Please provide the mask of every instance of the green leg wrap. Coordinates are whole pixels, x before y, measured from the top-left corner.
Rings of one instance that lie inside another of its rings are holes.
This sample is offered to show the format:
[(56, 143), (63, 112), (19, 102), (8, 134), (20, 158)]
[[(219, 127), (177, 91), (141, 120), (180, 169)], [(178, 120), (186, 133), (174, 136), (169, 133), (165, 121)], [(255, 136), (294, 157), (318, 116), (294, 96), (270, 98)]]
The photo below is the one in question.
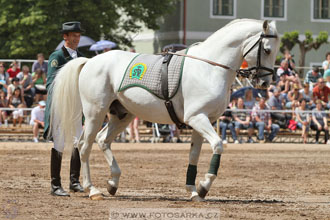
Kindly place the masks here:
[(213, 154), (210, 164), (210, 167), (208, 173), (212, 174), (217, 175), (218, 170), (220, 165), (220, 161), (221, 155), (217, 154)]
[(197, 167), (198, 166), (189, 164), (187, 171), (186, 181), (186, 185), (195, 185), (195, 181), (197, 173)]

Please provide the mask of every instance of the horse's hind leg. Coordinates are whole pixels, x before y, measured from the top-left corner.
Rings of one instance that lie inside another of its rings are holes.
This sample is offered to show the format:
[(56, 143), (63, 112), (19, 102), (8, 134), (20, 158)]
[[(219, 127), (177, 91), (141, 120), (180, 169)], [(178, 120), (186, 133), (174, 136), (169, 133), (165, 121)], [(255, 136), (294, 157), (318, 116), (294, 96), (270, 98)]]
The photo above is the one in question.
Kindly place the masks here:
[(107, 109), (100, 109), (93, 105), (87, 106), (83, 109), (85, 109), (84, 113), (85, 117), (85, 125), (83, 135), (83, 139), (84, 141), (80, 150), (81, 162), (83, 173), (83, 186), (87, 193), (88, 191), (90, 199), (96, 199), (101, 198), (101, 192), (97, 188), (92, 185), (90, 174), (89, 162), (89, 158), (93, 143), (95, 139), (97, 133), (101, 127), (103, 121), (106, 115)]
[(191, 199), (194, 201), (199, 201), (203, 200), (198, 194), (196, 188), (195, 183), (197, 172), (197, 166), (201, 149), (203, 138), (199, 133), (194, 130), (192, 136), (191, 146), (190, 150), (189, 159), (189, 163), (187, 171), (186, 182), (186, 190), (191, 193)]
[(199, 186), (198, 187), (198, 194), (201, 198), (205, 198), (206, 195), (210, 189), (211, 186), (217, 175), (218, 169), (220, 165), (220, 162), (221, 154), (223, 151), (222, 141), (215, 131), (210, 122), (209, 118), (204, 114), (200, 114), (189, 118), (188, 123), (188, 124), (196, 130), (202, 136), (206, 139), (207, 139), (210, 144), (213, 151), (213, 155), (210, 164), (209, 170), (207, 174), (205, 176), (205, 180), (200, 182)]
[(108, 192), (112, 195), (116, 195), (115, 194), (118, 188), (120, 175), (121, 175), (121, 171), (113, 154), (111, 148), (111, 144), (112, 142), (121, 131), (123, 131), (134, 118), (133, 114), (128, 113), (127, 114), (123, 119), (119, 119), (116, 115), (111, 115), (109, 123), (98, 133), (96, 139), (98, 144), (100, 148), (104, 153), (104, 155), (110, 167), (111, 173), (111, 179), (107, 181), (108, 186), (107, 188)]

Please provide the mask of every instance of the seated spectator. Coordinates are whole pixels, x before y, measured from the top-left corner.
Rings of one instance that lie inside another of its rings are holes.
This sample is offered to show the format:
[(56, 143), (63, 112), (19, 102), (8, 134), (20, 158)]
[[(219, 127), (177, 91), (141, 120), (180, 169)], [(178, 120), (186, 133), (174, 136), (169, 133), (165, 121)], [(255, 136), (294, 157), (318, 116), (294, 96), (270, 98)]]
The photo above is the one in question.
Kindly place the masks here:
[(34, 98), (34, 94), (35, 94), (33, 85), (32, 76), (29, 72), (29, 67), (27, 66), (23, 66), (22, 68), (22, 72), (21, 72), (17, 75), (17, 79), (18, 77), (20, 81), (20, 85), (22, 85), (24, 92), (24, 99), (26, 103), (27, 107), (31, 107), (33, 103)]
[(1, 61), (0, 64), (0, 90), (2, 90), (6, 93), (7, 93), (7, 89), (9, 84), (9, 75), (5, 70), (4, 64)]
[(295, 109), (295, 107), (299, 106), (299, 102), (303, 97), (303, 95), (299, 92), (299, 88), (300, 89), (298, 84), (293, 84), (293, 86), (291, 90), (289, 91), (288, 96), (288, 102), (286, 104), (286, 108), (289, 109)]
[(182, 140), (180, 138), (180, 129), (178, 129), (178, 128), (175, 124), (171, 124), (169, 125), (170, 133), (170, 137), (172, 142), (175, 143), (182, 143)]
[[(269, 110), (269, 109), (266, 105), (266, 98), (262, 97), (261, 97), (258, 104), (253, 108), (252, 114), (254, 125), (255, 128), (258, 129), (258, 140), (262, 143), (264, 143), (267, 139), (267, 142), (271, 142), (276, 136), (280, 128), (278, 124), (272, 123), (272, 121), (271, 116), (269, 112), (264, 112), (261, 110)], [(265, 141), (264, 133), (264, 129), (270, 132), (268, 137), (267, 137)]]
[(39, 128), (44, 128), (44, 112), (46, 104), (45, 101), (40, 101), (38, 104), (38, 106), (34, 107), (31, 112), (31, 116), (30, 125), (33, 126), (33, 140), (34, 142), (38, 142), (39, 132)]
[(295, 118), (297, 123), (297, 127), (300, 129), (302, 129), (302, 133), (303, 143), (306, 144), (307, 140), (310, 123), (310, 115), (308, 112), (304, 112), (306, 111), (307, 101), (306, 99), (302, 99), (301, 101), (300, 99), (300, 106), (295, 109), (295, 113), (296, 117)]
[(327, 52), (325, 56), (326, 58), (326, 59), (324, 62), (323, 60), (322, 67), (324, 70), (325, 71), (328, 69), (330, 69), (330, 52)]
[(237, 97), (233, 97), (230, 103), (229, 104), (229, 108), (231, 108), (232, 109), (237, 107), (238, 98)]
[(327, 118), (326, 113), (323, 113), (322, 110), (322, 102), (321, 100), (317, 100), (316, 103), (316, 107), (312, 112), (312, 121), (311, 128), (316, 131), (316, 144), (320, 143), (319, 142), (320, 131), (324, 131), (325, 135), (325, 138), (324, 143), (330, 144), (329, 140), (328, 142), (329, 136), (329, 132), (327, 122)]
[(138, 127), (139, 123), (139, 118), (137, 117), (136, 116), (130, 124), (129, 123), (130, 133), (130, 142), (135, 143), (133, 142), (140, 143), (140, 139)]
[(10, 67), (7, 71), (9, 74), (9, 78), (10, 76), (9, 80), (11, 81), (11, 79), (17, 77), (17, 75), (20, 71), (19, 65), (17, 61), (13, 61), (10, 65)]
[[(282, 110), (285, 105), (285, 100), (281, 94), (279, 89), (277, 88), (275, 88), (273, 92), (273, 96), (270, 97), (267, 103), (271, 110)], [(277, 124), (282, 128), (287, 128), (287, 124), (288, 122), (291, 118), (290, 114), (281, 113), (277, 112), (273, 112), (275, 113), (271, 113), (272, 122)]]
[(19, 126), (20, 128), (23, 120), (23, 110), (18, 108), (23, 108), (25, 107), (25, 103), (23, 98), (21, 95), (21, 89), (19, 88), (15, 88), (13, 95), (10, 98), (8, 104), (9, 107), (15, 109), (17, 109), (12, 112), (13, 116), (13, 125), (15, 128), (18, 118)]
[(11, 84), (8, 87), (7, 100), (9, 100), (12, 95), (13, 95), (14, 91), (16, 88), (20, 88), (21, 90), (21, 96), (24, 97), (24, 92), (21, 85), (19, 83), (19, 79), (16, 77), (11, 80)]
[(322, 78), (322, 76), (320, 72), (319, 73), (319, 68), (316, 66), (314, 66), (311, 70), (307, 72), (305, 78), (304, 83), (308, 83), (310, 87), (310, 90), (314, 89), (313, 88), (317, 83), (319, 78)]
[(46, 83), (46, 77), (42, 69), (38, 68), (33, 74), (32, 72), (32, 81), (34, 85), (35, 89), (35, 102), (37, 102), (37, 103), (41, 100), (46, 100), (47, 96)]
[[(6, 98), (5, 92), (1, 90), (0, 91), (0, 108), (6, 108), (8, 107), (8, 102)], [(7, 112), (6, 110), (2, 110), (0, 109), (0, 126), (1, 126), (3, 122), (7, 128), (8, 127)]]
[(330, 69), (327, 69), (324, 73), (323, 77), (326, 83), (326, 86), (330, 88)]
[[(232, 112), (232, 115), (235, 122), (235, 126), (236, 134), (239, 135), (241, 129), (247, 129), (248, 131), (248, 143), (254, 143), (253, 138), (252, 140), (253, 130), (253, 126), (250, 115), (250, 112), (242, 111), (238, 111), (241, 109), (245, 110), (244, 109), (244, 102), (242, 98), (238, 98), (237, 108), (233, 108), (233, 110), (237, 110)], [(242, 137), (240, 140), (240, 143), (242, 143)]]
[(48, 63), (44, 61), (45, 59), (43, 53), (39, 53), (38, 55), (37, 53), (37, 61), (34, 62), (32, 66), (32, 72), (36, 72), (38, 70), (36, 69), (40, 69), (45, 73), (47, 73), (48, 67)]
[(256, 100), (253, 96), (253, 88), (249, 88), (245, 90), (244, 100), (244, 104), (245, 108), (250, 109), (252, 109), (254, 107)]
[(266, 97), (268, 97), (268, 98), (272, 96), (273, 96), (274, 89), (277, 87), (276, 84), (277, 83), (271, 83), (269, 87), (267, 89), (267, 93)]
[(293, 55), (291, 55), (290, 51), (287, 49), (285, 49), (284, 52), (284, 57), (281, 61), (285, 60), (288, 64), (288, 68), (292, 70), (294, 70), (296, 68), (294, 58), (293, 60)]
[[(285, 99), (286, 97), (286, 96), (290, 89), (290, 82), (291, 81), (287, 80), (287, 78), (285, 74), (283, 74), (280, 76), (280, 80), (277, 82), (276, 87), (280, 89), (281, 93), (285, 95)], [(270, 95), (269, 97), (271, 97)]]
[[(220, 120), (219, 127), (220, 125), (221, 132), (221, 136), (223, 145), (227, 145), (228, 142), (226, 138), (226, 131), (228, 128), (231, 132), (231, 134), (235, 144), (237, 144), (239, 143), (237, 139), (236, 131), (235, 131), (233, 122), (232, 117), (232, 112), (230, 111), (225, 111), (221, 117), (219, 118)], [(228, 109), (230, 109), (229, 105), (227, 108)]]
[(282, 60), (280, 66), (277, 71), (277, 78), (279, 79), (281, 75), (285, 75), (287, 80), (292, 81), (296, 81), (296, 75), (293, 71), (291, 68), (290, 70), (287, 60)]
[(307, 107), (308, 109), (311, 105), (312, 107), (313, 101), (313, 94), (311, 89), (310, 91), (309, 84), (307, 83), (305, 83), (303, 87), (300, 91), (300, 93), (303, 95), (303, 99), (307, 100), (306, 101)]
[(330, 94), (330, 88), (325, 85), (325, 82), (323, 78), (319, 78), (318, 81), (317, 85), (314, 87), (313, 92), (313, 96), (314, 104), (316, 100), (321, 100), (322, 102), (323, 107), (325, 107), (329, 108), (328, 103), (328, 97)]

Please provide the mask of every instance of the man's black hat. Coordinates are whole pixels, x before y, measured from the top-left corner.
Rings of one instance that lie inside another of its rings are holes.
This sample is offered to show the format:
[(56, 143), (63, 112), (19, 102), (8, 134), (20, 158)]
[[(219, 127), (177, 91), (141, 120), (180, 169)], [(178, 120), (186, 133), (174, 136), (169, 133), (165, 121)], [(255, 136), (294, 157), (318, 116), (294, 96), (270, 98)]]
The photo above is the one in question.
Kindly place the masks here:
[(81, 28), (81, 23), (76, 21), (70, 21), (72, 22), (67, 22), (62, 24), (62, 30), (60, 30), (60, 33), (65, 34), (63, 33), (73, 32), (77, 32), (81, 33), (85, 32), (85, 30)]

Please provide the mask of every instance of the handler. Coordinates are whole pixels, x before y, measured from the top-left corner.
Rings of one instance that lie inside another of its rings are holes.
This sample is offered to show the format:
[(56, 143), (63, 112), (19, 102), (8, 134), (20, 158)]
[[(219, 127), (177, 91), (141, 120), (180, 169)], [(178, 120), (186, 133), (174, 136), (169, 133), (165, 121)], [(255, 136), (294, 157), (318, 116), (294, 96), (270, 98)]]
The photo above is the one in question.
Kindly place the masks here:
[[(52, 100), (52, 89), (54, 80), (60, 68), (69, 61), (82, 55), (77, 49), (81, 33), (85, 31), (81, 27), (80, 22), (73, 21), (64, 23), (60, 32), (63, 36), (65, 42), (63, 47), (61, 49), (54, 52), (50, 55), (48, 63), (47, 80), (46, 86), (48, 93), (45, 115), (44, 139), (52, 138), (54, 142), (54, 145), (51, 151), (51, 163), (50, 167), (51, 175), (51, 194), (55, 196), (71, 196), (61, 187), (61, 179), (60, 175), (62, 158), (62, 153), (64, 149), (64, 141), (59, 134), (58, 129), (52, 129), (51, 133), (49, 132), (50, 114), (50, 108)], [(83, 192), (83, 189), (79, 182), (80, 170), (81, 166), (79, 152), (77, 148), (74, 148), (72, 152), (70, 167), (70, 191), (77, 192)], [(78, 139), (82, 131), (82, 127), (81, 126), (77, 132), (76, 130), (76, 140)], [(56, 116), (52, 119), (56, 122)]]

